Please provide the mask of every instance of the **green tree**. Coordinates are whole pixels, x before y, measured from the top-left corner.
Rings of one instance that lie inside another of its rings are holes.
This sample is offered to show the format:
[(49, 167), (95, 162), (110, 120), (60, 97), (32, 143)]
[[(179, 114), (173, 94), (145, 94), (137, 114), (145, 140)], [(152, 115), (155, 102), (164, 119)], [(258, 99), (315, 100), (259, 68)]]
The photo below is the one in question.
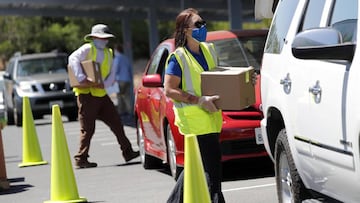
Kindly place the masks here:
[[(91, 32), (91, 26), (98, 23), (103, 23), (109, 25), (110, 29), (117, 37), (109, 42), (111, 46), (114, 42), (122, 42), (122, 32), (121, 19), (99, 19), (80, 17), (44, 17), (0, 16), (0, 30), (2, 31), (0, 35), (0, 58), (6, 60), (16, 52), (20, 51), (22, 53), (46, 52), (54, 50), (64, 51), (69, 54), (84, 43), (83, 37), (87, 34)], [(140, 58), (147, 58), (150, 56), (149, 49), (149, 44), (148, 25), (146, 20), (134, 20), (129, 23), (131, 24), (132, 42), (133, 55), (135, 59)], [(159, 40), (162, 41), (172, 36), (175, 28), (175, 23), (173, 19), (169, 21), (159, 21), (158, 28)], [(260, 22), (244, 24), (244, 29), (249, 29), (268, 28), (272, 20), (265, 20)], [(209, 31), (225, 29), (229, 29), (229, 22), (209, 22), (207, 26)]]

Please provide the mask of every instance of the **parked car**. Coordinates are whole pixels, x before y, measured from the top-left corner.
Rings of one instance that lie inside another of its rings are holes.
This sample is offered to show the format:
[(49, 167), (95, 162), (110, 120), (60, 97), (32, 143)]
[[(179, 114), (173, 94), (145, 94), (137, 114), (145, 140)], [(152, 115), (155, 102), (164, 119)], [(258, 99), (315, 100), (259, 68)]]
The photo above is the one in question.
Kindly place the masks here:
[(360, 53), (357, 49), (357, 40), (360, 33), (359, 28), (359, 4), (357, 0), (338, 1), (324, 0), (283, 0), (278, 3), (265, 47), (262, 66), (261, 90), (264, 118), (261, 122), (261, 127), (265, 145), (270, 156), (274, 160), (277, 190), (279, 202), (313, 202), (313, 198), (326, 202), (339, 202), (356, 203), (360, 202), (360, 160), (359, 156), (360, 124), (360, 97), (358, 93), (360, 89)]
[(5, 72), (4, 71), (0, 71), (0, 124), (1, 122), (4, 126), (7, 122), (7, 113), (5, 109), (5, 105), (4, 92), (4, 83), (3, 76)]
[[(166, 60), (168, 55), (175, 50), (174, 39), (169, 39), (162, 42), (154, 52), (145, 69), (142, 79), (142, 84), (135, 90), (135, 112), (137, 131), (138, 143), (140, 150), (142, 164), (146, 169), (159, 167), (163, 163), (169, 166), (172, 175), (175, 179), (182, 169), (184, 162), (184, 140), (178, 129), (174, 124), (173, 102), (165, 96), (163, 86), (163, 80)], [(261, 139), (260, 126), (260, 121), (262, 118), (262, 113), (260, 110), (260, 99), (259, 84), (256, 87), (256, 103), (248, 108), (240, 111), (223, 111), (223, 127), (220, 138), (222, 150), (222, 161), (245, 158), (260, 157), (268, 156), (266, 152)], [(208, 32), (207, 41), (214, 43), (216, 51), (219, 57), (219, 66), (247, 67), (252, 66), (258, 71), (260, 70), (261, 59), (266, 38), (267, 30), (245, 30), (241, 31), (220, 31)]]
[(57, 104), (60, 106), (62, 114), (67, 116), (70, 121), (73, 121), (77, 119), (77, 107), (76, 98), (72, 90), (68, 81), (67, 66), (67, 53), (50, 52), (48, 53), (44, 53), (28, 54), (24, 55), (17, 53), (9, 60), (4, 77), (4, 86), (5, 107), (8, 117), (8, 124), (15, 124), (18, 126), (22, 126), (22, 109), (23, 97), (28, 97), (30, 102), (32, 112), (34, 119), (40, 119), (46, 114), (51, 114), (52, 105)]

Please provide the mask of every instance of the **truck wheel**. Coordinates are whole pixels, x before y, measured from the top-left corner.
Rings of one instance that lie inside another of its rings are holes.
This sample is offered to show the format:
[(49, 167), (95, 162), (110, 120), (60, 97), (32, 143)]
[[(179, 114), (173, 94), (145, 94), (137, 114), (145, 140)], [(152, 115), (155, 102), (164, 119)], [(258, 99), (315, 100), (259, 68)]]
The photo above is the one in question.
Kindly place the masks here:
[(160, 168), (162, 164), (162, 162), (161, 160), (147, 154), (146, 155), (145, 147), (146, 143), (145, 142), (144, 133), (141, 126), (140, 120), (138, 117), (136, 125), (137, 127), (137, 136), (139, 149), (140, 155), (140, 159), (142, 164), (145, 169), (153, 169)]
[(73, 121), (77, 121), (78, 117), (78, 113), (77, 112), (75, 113), (70, 113), (66, 116), (68, 117), (68, 121), (72, 122)]
[(21, 127), (22, 125), (22, 108), (18, 106), (20, 106), (20, 105), (16, 103), (15, 99), (14, 98), (13, 105), (14, 103), (13, 114), (14, 122), (16, 126)]
[(286, 130), (282, 129), (279, 133), (276, 141), (275, 152), (275, 170), (277, 190), (278, 197), (280, 203), (295, 202), (293, 203), (301, 202), (306, 199), (310, 198), (307, 190), (304, 185), (298, 172), (295, 165), (290, 149), (287, 137)]
[(15, 124), (13, 111), (10, 110), (8, 106), (6, 110), (7, 113), (7, 117), (8, 115), (7, 120), (7, 124), (10, 125), (14, 125)]
[(14, 115), (13, 113), (14, 117), (13, 115), (14, 119), (14, 122), (17, 127), (21, 127), (22, 125), (22, 113), (17, 111), (19, 110), (18, 109), (14, 109)]

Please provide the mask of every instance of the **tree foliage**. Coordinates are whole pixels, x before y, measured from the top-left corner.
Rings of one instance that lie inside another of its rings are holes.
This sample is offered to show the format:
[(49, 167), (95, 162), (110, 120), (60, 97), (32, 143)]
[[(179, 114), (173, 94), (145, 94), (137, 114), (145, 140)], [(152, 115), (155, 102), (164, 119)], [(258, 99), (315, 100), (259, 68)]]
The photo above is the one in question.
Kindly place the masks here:
[[(16, 52), (26, 53), (45, 52), (51, 51), (55, 49), (69, 53), (73, 51), (84, 43), (83, 37), (87, 34), (91, 32), (91, 26), (98, 23), (103, 23), (109, 25), (110, 29), (117, 37), (110, 41), (110, 45), (116, 42), (122, 42), (122, 28), (120, 19), (102, 19), (66, 17), (61, 17), (57, 18), (51, 17), (33, 17), (11, 16), (0, 16), (0, 58), (6, 61), (10, 57)], [(149, 44), (148, 25), (146, 20), (140, 21), (130, 21), (131, 28), (133, 56), (136, 58), (148, 58), (150, 54), (149, 51)], [(159, 21), (158, 26), (159, 40), (161, 41), (172, 36), (175, 26), (174, 21)], [(212, 22), (207, 25), (209, 31), (221, 29), (229, 29), (229, 22)], [(268, 27), (270, 23), (266, 21), (256, 25), (253, 23), (244, 26), (244, 30), (247, 27), (251, 28)]]
[[(2, 16), (4, 17), (0, 17), (0, 28), (2, 31), (0, 35), (0, 56), (6, 60), (16, 52), (26, 53), (45, 52), (56, 50), (62, 51), (70, 53), (80, 46), (84, 43), (83, 39), (85, 35), (90, 33), (92, 25), (99, 23), (103, 23), (108, 25), (116, 36), (117, 37), (109, 42), (113, 43), (116, 41), (121, 42), (122, 40), (121, 20), (108, 19), (76, 18), (64, 17), (60, 18), (40, 17)], [(145, 21), (136, 21), (131, 23), (134, 56), (143, 56), (148, 54), (148, 49), (147, 26)]]

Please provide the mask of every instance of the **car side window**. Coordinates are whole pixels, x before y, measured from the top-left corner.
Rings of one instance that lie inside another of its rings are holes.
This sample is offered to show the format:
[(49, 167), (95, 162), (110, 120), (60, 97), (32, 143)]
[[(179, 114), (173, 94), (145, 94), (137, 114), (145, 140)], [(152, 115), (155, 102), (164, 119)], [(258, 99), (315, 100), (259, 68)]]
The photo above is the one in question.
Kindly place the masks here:
[(305, 30), (313, 28), (319, 27), (321, 19), (323, 9), (326, 2), (325, 0), (310, 0), (307, 5), (305, 13), (303, 19), (302, 23), (300, 26), (299, 32)]
[(281, 51), (284, 45), (287, 33), (293, 18), (296, 9), (298, 4), (298, 1), (290, 0), (282, 0), (281, 2), (280, 0), (276, 10), (276, 15), (273, 20), (271, 28), (269, 31), (267, 42), (265, 49), (265, 53), (272, 53), (279, 54)]
[(159, 74), (161, 77), (163, 79), (165, 72), (166, 61), (169, 55), (169, 50), (165, 47), (163, 47), (159, 49), (154, 54), (148, 70), (147, 74)]
[(164, 48), (160, 48), (156, 50), (153, 55), (150, 63), (150, 67), (149, 67), (147, 72), (148, 76), (150, 74), (156, 74), (157, 72), (158, 65), (161, 58), (161, 54)]
[(7, 70), (6, 70), (10, 77), (13, 77), (13, 72), (15, 64), (15, 61), (13, 60), (11, 61), (10, 61), (7, 67)]
[(159, 66), (157, 72), (157, 73), (161, 75), (162, 81), (164, 81), (165, 72), (166, 62), (169, 55), (169, 53), (168, 49), (165, 48), (161, 56), (160, 63), (159, 61)]
[(358, 13), (358, 1), (356, 0), (347, 0), (346, 4), (341, 3), (341, 1), (335, 1), (330, 19), (329, 25), (337, 30), (342, 34), (342, 38), (343, 42), (356, 42), (357, 19)]

